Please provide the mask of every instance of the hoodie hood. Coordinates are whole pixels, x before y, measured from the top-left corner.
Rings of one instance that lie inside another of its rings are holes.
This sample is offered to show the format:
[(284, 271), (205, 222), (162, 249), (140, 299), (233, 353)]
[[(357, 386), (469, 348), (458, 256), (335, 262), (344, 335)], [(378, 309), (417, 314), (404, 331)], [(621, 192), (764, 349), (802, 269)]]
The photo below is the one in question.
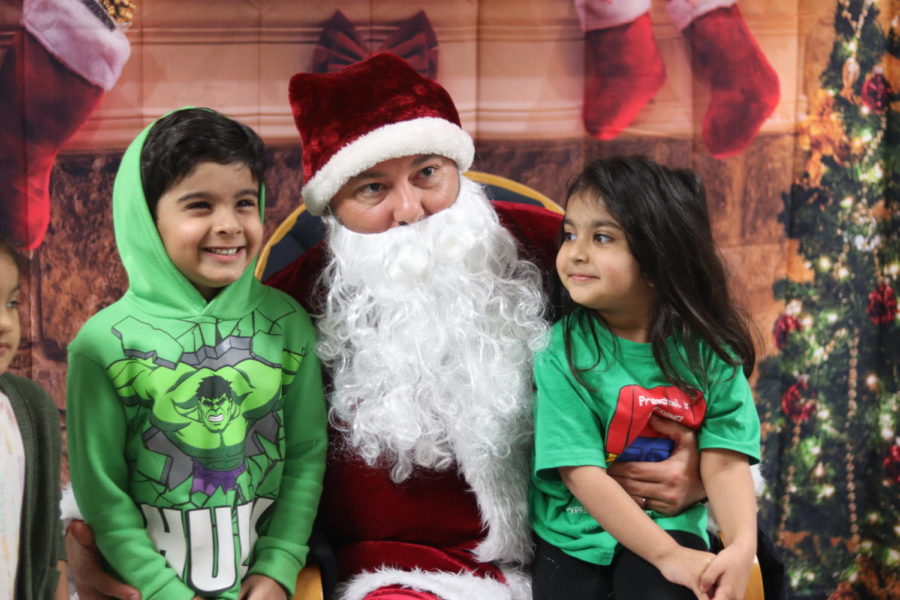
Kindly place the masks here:
[[(144, 195), (140, 164), (143, 145), (154, 122), (143, 130), (128, 147), (122, 159), (115, 181), (113, 193), (113, 220), (117, 248), (128, 277), (129, 287), (123, 298), (137, 303), (143, 311), (160, 317), (179, 318), (194, 316), (208, 316), (223, 319), (239, 318), (254, 308), (262, 300), (261, 285), (253, 275), (256, 262), (255, 257), (238, 280), (226, 286), (208, 303), (191, 282), (174, 264), (167, 254)], [(264, 215), (264, 186), (260, 181), (260, 220)]]

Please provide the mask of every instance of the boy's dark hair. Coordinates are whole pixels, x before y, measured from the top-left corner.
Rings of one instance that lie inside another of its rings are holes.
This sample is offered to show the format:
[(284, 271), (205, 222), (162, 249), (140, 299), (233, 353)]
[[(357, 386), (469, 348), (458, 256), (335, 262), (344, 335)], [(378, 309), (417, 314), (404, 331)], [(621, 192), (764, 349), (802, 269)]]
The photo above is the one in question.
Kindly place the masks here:
[[(742, 366), (747, 377), (753, 371), (756, 357), (752, 334), (746, 319), (729, 294), (725, 267), (716, 249), (711, 229), (705, 191), (700, 178), (691, 170), (667, 168), (641, 155), (596, 160), (588, 164), (567, 190), (567, 200), (577, 196), (583, 201), (604, 203), (608, 211), (623, 228), (627, 242), (645, 280), (653, 286), (658, 299), (652, 318), (650, 340), (654, 357), (668, 379), (680, 388), (687, 390), (688, 385), (675, 369), (665, 340), (672, 335), (684, 345), (688, 360), (687, 366), (703, 381), (705, 377), (699, 355), (698, 340), (704, 341), (729, 365)], [(564, 333), (566, 351), (572, 373), (583, 383), (580, 374), (599, 364), (599, 345), (597, 363), (587, 368), (575, 367), (571, 352), (571, 329), (575, 319), (588, 319), (591, 325), (603, 320), (595, 311), (581, 310), (567, 297), (568, 311)]]
[(141, 152), (141, 178), (145, 197), (151, 213), (156, 218), (156, 207), (161, 196), (185, 177), (201, 162), (212, 162), (224, 165), (241, 164), (248, 168), (257, 183), (263, 184), (265, 169), (265, 152), (262, 140), (251, 128), (210, 109), (190, 108), (176, 111), (159, 119), (149, 131)]

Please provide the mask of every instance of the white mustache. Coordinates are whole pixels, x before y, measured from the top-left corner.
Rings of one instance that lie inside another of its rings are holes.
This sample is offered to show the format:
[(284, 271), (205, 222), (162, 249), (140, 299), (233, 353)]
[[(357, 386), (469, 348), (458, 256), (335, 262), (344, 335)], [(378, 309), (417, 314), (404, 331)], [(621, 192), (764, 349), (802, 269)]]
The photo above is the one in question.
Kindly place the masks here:
[(363, 268), (353, 269), (352, 276), (355, 284), (376, 294), (395, 295), (408, 292), (429, 279), (431, 271), (440, 265), (452, 264), (462, 260), (477, 245), (483, 242), (472, 232), (471, 228), (459, 223), (453, 210), (448, 208), (417, 223), (396, 228), (376, 235), (355, 233), (347, 230), (341, 231), (334, 243), (337, 247), (352, 244), (354, 248), (354, 261)]

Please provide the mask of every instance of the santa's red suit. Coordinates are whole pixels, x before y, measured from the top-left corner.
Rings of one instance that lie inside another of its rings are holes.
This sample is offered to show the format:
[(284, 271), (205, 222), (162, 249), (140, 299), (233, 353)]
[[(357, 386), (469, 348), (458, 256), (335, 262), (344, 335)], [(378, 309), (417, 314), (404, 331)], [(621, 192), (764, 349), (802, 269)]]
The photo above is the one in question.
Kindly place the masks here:
[[(512, 522), (507, 507), (493, 505), (491, 498), (504, 495), (504, 489), (476, 491), (483, 483), (472, 485), (461, 474), (469, 457), (457, 456), (457, 467), (443, 472), (417, 468), (412, 476), (400, 483), (392, 482), (388, 468), (369, 467), (349, 449), (338, 432), (332, 432), (331, 447), (320, 511), (320, 522), (336, 556), (341, 581), (353, 578), (352, 584), (342, 592), (341, 598), (379, 598), (377, 590), (389, 587), (403, 587), (436, 595), (411, 593), (416, 598), (516, 600), (530, 598), (530, 584), (521, 567), (530, 559), (527, 549), (503, 562), (480, 562), (472, 552), (493, 528), (506, 528)], [(520, 243), (520, 255), (535, 262), (544, 273), (552, 273), (561, 216), (540, 207), (506, 202), (492, 203), (501, 221)], [(315, 283), (326, 258), (325, 244), (319, 244), (267, 282), (296, 297), (313, 315), (322, 312)], [(507, 532), (526, 537), (528, 532)]]

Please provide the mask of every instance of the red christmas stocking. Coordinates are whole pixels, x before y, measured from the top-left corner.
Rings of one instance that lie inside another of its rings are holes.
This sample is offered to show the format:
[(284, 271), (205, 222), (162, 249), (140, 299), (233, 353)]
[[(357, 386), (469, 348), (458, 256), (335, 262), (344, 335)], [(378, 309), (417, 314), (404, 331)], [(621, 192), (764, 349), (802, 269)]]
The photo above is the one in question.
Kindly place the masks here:
[(22, 25), (0, 67), (0, 135), (0, 232), (20, 249), (32, 249), (40, 244), (48, 226), (50, 214), (49, 181), (55, 158), (64, 144), (89, 116), (105, 91), (114, 85), (131, 50), (127, 39), (104, 14), (92, 12), (93, 5), (71, 0), (24, 0)]
[(585, 35), (585, 65), (586, 75), (583, 114), (584, 126), (593, 137), (603, 140), (613, 139), (632, 122), (644, 105), (652, 98), (665, 82), (665, 67), (652, 34), (649, 13), (644, 13), (635, 20), (625, 24), (603, 29), (587, 31)]
[(48, 226), (50, 214), (49, 183), (51, 170), (62, 145), (78, 128), (95, 107), (103, 92), (101, 88), (92, 85), (71, 71), (46, 51), (28, 31), (20, 30), (0, 70), (0, 89), (9, 90), (0, 99), (0, 179), (4, 184), (0, 189), (0, 228), (15, 247), (31, 249), (39, 245)]
[(710, 102), (702, 127), (702, 138), (709, 152), (718, 159), (738, 154), (750, 144), (764, 122), (772, 113), (779, 99), (779, 81), (777, 75), (763, 54), (735, 4), (726, 8), (718, 8), (696, 18), (684, 32), (692, 47), (695, 65), (701, 76), (708, 79), (711, 91)]

